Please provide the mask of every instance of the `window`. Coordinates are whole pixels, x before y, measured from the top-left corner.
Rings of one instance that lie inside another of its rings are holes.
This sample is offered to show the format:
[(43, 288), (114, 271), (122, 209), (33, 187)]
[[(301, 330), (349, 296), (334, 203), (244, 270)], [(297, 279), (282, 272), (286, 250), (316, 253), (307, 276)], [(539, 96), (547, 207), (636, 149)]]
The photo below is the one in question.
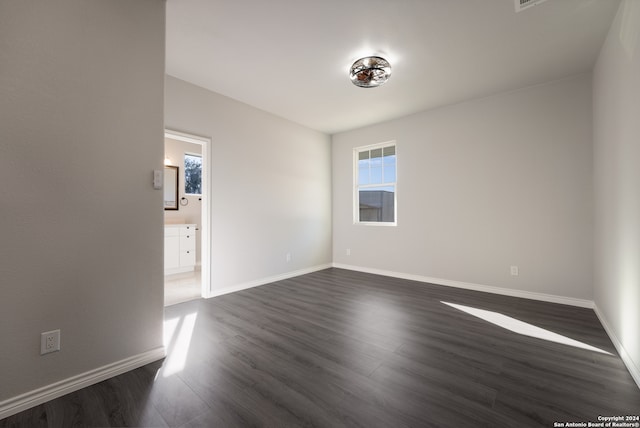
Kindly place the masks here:
[(354, 197), (355, 201), (354, 212), (355, 223), (387, 225), (396, 225), (396, 178), (397, 172), (396, 147), (395, 143), (386, 143), (354, 149), (355, 171), (355, 186)]
[(201, 155), (185, 154), (184, 161), (185, 187), (185, 194), (202, 194), (202, 159)]

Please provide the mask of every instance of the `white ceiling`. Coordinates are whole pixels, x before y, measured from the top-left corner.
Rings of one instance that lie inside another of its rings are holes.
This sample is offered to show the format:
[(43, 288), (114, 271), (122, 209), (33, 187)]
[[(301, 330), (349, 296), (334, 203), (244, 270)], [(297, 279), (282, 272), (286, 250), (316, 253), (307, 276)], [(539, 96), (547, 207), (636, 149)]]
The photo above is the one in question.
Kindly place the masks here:
[[(314, 129), (331, 134), (403, 116), (428, 109), (561, 78), (591, 70), (619, 3), (613, 0), (549, 0), (519, 13), (515, 13), (514, 0), (167, 0), (166, 70), (168, 74)], [(376, 53), (389, 60), (393, 69), (391, 79), (381, 87), (370, 89), (355, 87), (348, 78), (348, 69), (357, 58)]]

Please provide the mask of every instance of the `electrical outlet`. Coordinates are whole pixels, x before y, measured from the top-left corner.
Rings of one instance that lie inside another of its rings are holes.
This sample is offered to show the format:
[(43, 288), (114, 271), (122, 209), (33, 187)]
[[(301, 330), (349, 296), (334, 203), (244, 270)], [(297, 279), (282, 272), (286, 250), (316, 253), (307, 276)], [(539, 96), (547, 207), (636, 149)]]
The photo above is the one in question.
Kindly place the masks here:
[(291, 260), (291, 253), (287, 253), (286, 256), (286, 261), (288, 264)]
[(350, 256), (351, 254), (351, 249), (347, 248), (349, 249), (346, 249), (346, 256)]
[(60, 350), (60, 329), (41, 333), (41, 356), (48, 353), (55, 352)]
[(510, 272), (512, 276), (518, 276), (519, 274), (519, 270), (518, 266), (511, 266), (510, 268)]

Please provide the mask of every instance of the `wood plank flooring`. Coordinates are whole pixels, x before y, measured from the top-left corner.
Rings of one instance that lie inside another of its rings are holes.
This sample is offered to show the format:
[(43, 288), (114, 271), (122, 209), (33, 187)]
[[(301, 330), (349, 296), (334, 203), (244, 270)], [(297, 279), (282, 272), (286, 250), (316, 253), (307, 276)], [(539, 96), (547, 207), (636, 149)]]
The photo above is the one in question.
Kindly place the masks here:
[[(633, 381), (592, 310), (450, 288), (337, 269), (330, 269), (207, 300), (196, 300), (165, 308), (165, 323), (169, 356), (165, 359), (60, 398), (0, 421), (0, 427), (70, 427), (93, 426), (197, 427), (554, 427), (554, 422), (598, 422), (598, 416), (640, 415), (640, 390)], [(522, 335), (450, 306), (445, 302), (492, 311), (603, 350), (606, 354)]]

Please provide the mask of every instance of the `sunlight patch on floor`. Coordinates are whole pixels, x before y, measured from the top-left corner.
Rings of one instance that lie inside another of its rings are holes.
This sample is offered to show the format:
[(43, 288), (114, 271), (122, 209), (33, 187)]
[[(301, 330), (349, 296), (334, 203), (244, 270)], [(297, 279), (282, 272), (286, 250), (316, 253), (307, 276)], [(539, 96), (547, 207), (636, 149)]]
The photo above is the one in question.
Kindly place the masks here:
[(163, 377), (169, 377), (183, 370), (185, 366), (194, 329), (197, 317), (197, 311), (180, 318), (175, 318), (169, 319), (164, 322), (164, 344), (167, 351), (167, 359), (163, 368)]
[(474, 316), (513, 332), (531, 337), (571, 346), (578, 348), (611, 355), (609, 352), (603, 350), (584, 343), (533, 325), (496, 312), (471, 307), (442, 301), (444, 304)]

